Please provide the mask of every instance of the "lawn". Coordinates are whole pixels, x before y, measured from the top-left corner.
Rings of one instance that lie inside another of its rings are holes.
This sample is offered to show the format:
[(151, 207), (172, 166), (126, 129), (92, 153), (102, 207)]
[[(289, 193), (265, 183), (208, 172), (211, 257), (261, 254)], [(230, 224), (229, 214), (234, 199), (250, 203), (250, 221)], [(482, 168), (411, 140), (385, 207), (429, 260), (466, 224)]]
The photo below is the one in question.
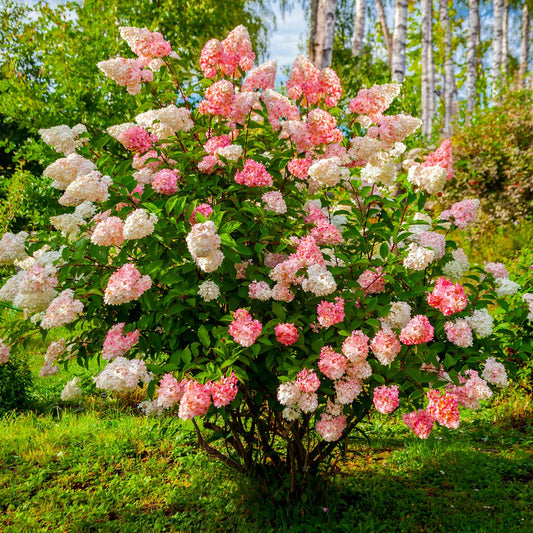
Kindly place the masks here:
[(533, 432), (528, 414), (527, 396), (516, 392), (495, 400), (484, 412), (468, 414), (457, 432), (439, 428), (424, 442), (411, 436), (397, 418), (375, 417), (364, 426), (370, 442), (355, 436), (328, 489), (321, 489), (315, 499), (294, 507), (254, 500), (254, 482), (246, 483), (196, 449), (191, 428), (173, 418), (152, 419), (140, 416), (122, 402), (97, 400), (85, 407), (48, 406), (48, 411), (11, 414), (0, 420), (0, 530), (5, 532), (44, 531), (118, 531), (122, 532), (163, 531), (248, 532), (252, 531), (449, 532), (497, 532), (530, 533), (533, 528)]

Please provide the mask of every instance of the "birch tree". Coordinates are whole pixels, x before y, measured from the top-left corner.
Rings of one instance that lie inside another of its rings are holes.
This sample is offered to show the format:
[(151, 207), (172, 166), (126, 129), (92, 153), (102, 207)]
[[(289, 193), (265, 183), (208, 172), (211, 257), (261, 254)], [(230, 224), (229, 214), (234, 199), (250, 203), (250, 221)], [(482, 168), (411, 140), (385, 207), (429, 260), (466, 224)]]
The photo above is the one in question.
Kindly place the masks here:
[(310, 11), (310, 34), (308, 50), (308, 55), (309, 59), (313, 64), (315, 61), (315, 47), (317, 27), (317, 14), (318, 4), (319, 0), (311, 0)]
[(310, 60), (320, 69), (331, 66), (334, 40), (334, 31), (336, 14), (337, 0), (318, 0), (316, 3), (316, 10), (315, 27), (313, 28), (313, 0), (311, 8), (311, 42), (312, 50), (310, 50)]
[(503, 8), (502, 21), (502, 44), (501, 65), (501, 69), (505, 78), (508, 74), (509, 58), (509, 46), (508, 31), (509, 9), (509, 0), (504, 0)]
[(392, 37), (389, 30), (387, 23), (384, 9), (382, 0), (376, 0), (376, 3), (378, 11), (378, 16), (384, 39), (389, 61), (389, 65), (392, 73), (392, 47), (393, 49), (392, 41)]
[(522, 19), (521, 42), (521, 52), (518, 79), (518, 88), (523, 89), (526, 87), (526, 80), (525, 80), (528, 68), (529, 52), (530, 15), (529, 8), (526, 0), (524, 1), (522, 9)]
[(467, 114), (469, 115), (474, 111), (476, 100), (476, 65), (477, 41), (480, 29), (479, 6), (479, 0), (469, 0), (469, 25), (467, 41), (467, 65), (466, 74), (467, 104)]
[(433, 41), (433, 23), (432, 0), (422, 0), (421, 4), (422, 10), (422, 48), (421, 52), (422, 66), (421, 108), (422, 130), (422, 134), (427, 138), (431, 137), (434, 108), (434, 85), (433, 62), (433, 51), (432, 47)]
[(493, 50), (492, 76), (493, 90), (493, 99), (495, 98), (498, 92), (501, 82), (502, 51), (503, 45), (503, 14), (504, 0), (493, 0), (494, 12), (493, 21), (494, 19), (493, 38), (492, 48)]
[(395, 4), (393, 37), (392, 42), (392, 60), (391, 64), (392, 76), (392, 81), (402, 83), (405, 77), (406, 53), (406, 39), (407, 27), (408, 5), (408, 0), (396, 0)]
[(352, 56), (359, 56), (363, 50), (366, 18), (366, 0), (356, 0), (354, 7), (354, 30), (352, 44)]
[(449, 0), (439, 0), (439, 7), (441, 27), (444, 34), (444, 69), (443, 84), (444, 116), (442, 133), (448, 139), (451, 135), (451, 126), (453, 111), (453, 101), (455, 84), (454, 67), (452, 52), (452, 37), (449, 8)]

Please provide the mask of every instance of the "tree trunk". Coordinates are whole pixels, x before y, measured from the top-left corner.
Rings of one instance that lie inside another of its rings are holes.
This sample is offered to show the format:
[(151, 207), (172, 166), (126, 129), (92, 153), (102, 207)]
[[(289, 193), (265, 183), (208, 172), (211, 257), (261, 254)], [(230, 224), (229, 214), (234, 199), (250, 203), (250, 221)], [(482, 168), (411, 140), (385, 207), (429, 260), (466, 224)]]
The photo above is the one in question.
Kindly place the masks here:
[(359, 56), (363, 49), (365, 31), (366, 15), (366, 0), (356, 0), (354, 8), (354, 31), (352, 43), (352, 56)]
[(312, 61), (319, 69), (331, 66), (334, 40), (334, 28), (335, 24), (337, 0), (318, 0), (316, 12), (316, 30), (314, 35)]
[(310, 9), (311, 12), (310, 17), (310, 35), (308, 49), (308, 55), (309, 59), (313, 64), (315, 61), (315, 47), (317, 27), (317, 14), (318, 4), (319, 0), (311, 0), (311, 4)]
[(387, 23), (385, 13), (383, 6), (382, 0), (376, 0), (378, 11), (378, 15), (386, 47), (389, 60), (389, 65), (392, 73), (392, 39)]
[(434, 107), (434, 89), (433, 54), (432, 46), (433, 24), (432, 0), (422, 0), (422, 25), (421, 29), (422, 33), (422, 46), (421, 50), (422, 58), (422, 81), (421, 94), (422, 114), (422, 133), (424, 137), (429, 138), (432, 132), (432, 126)]
[(408, 0), (396, 0), (395, 5), (392, 56), (392, 81), (402, 83), (405, 77), (406, 51), (406, 37), (407, 27), (408, 5)]
[(519, 70), (518, 87), (520, 89), (526, 88), (525, 78), (526, 78), (528, 68), (529, 50), (530, 17), (527, 1), (524, 1), (522, 12), (522, 22), (521, 45), (521, 53)]
[(493, 0), (494, 9), (493, 48), (493, 55), (492, 74), (493, 92), (492, 94), (493, 100), (496, 99), (501, 83), (502, 50), (503, 32), (503, 6), (504, 0)]
[(479, 0), (469, 0), (469, 26), (467, 42), (467, 70), (466, 74), (467, 78), (466, 82), (467, 96), (467, 116), (471, 115), (475, 107), (476, 101), (476, 63), (477, 39), (479, 35), (480, 28), (479, 9)]
[(502, 21), (502, 62), (501, 60), (503, 74), (506, 78), (508, 74), (509, 56), (509, 51), (508, 47), (509, 43), (508, 38), (508, 29), (509, 7), (509, 0), (504, 0), (503, 14)]
[(453, 115), (453, 101), (455, 86), (454, 66), (453, 59), (451, 26), (449, 8), (449, 0), (439, 0), (440, 16), (440, 20), (444, 36), (444, 66), (443, 89), (443, 97), (445, 110), (444, 115), (443, 128), (442, 132), (445, 138), (451, 137), (451, 126)]

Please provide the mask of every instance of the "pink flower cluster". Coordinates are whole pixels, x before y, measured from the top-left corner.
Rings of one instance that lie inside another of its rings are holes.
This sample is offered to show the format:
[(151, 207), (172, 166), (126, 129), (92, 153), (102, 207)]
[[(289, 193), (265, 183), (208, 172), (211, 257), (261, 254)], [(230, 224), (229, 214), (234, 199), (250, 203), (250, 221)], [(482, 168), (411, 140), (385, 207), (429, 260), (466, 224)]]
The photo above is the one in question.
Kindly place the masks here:
[(273, 185), (272, 177), (266, 169), (264, 165), (251, 159), (246, 159), (243, 170), (238, 171), (235, 175), (234, 179), (236, 183), (250, 187), (269, 187)]
[(49, 329), (53, 327), (59, 327), (74, 321), (83, 310), (84, 306), (82, 302), (74, 298), (74, 294), (72, 290), (68, 289), (61, 292), (50, 304), (46, 310), (41, 322), (41, 327), (44, 329)]
[(296, 327), (293, 323), (281, 323), (275, 326), (275, 332), (277, 341), (286, 346), (289, 346), (293, 344), (298, 341), (299, 336), (298, 331)]
[(119, 356), (122, 356), (128, 352), (138, 342), (140, 333), (138, 329), (136, 329), (125, 334), (122, 334), (126, 323), (118, 323), (110, 328), (103, 343), (102, 352), (102, 357), (107, 360), (111, 360)]
[(480, 400), (486, 400), (492, 396), (492, 392), (485, 381), (479, 377), (478, 372), (473, 370), (468, 370), (464, 373), (469, 377), (467, 379), (459, 374), (459, 379), (462, 383), (459, 387), (452, 383), (446, 387), (446, 390), (455, 397), (457, 404), (472, 410), (477, 410), (480, 406)]
[(195, 207), (189, 219), (189, 224), (193, 225), (197, 223), (196, 214), (199, 213), (208, 219), (212, 213), (213, 211), (212, 207), (208, 204), (206, 203), (202, 203)]
[(339, 79), (336, 73), (330, 68), (326, 68), (322, 72), (313, 65), (307, 58), (302, 55), (298, 55), (294, 62), (287, 85), (287, 90), (289, 95), (292, 100), (297, 101), (302, 97), (305, 99), (303, 104), (308, 106), (317, 104), (323, 100), (326, 106), (331, 107), (336, 106), (342, 93), (342, 87)]
[(441, 425), (445, 426), (451, 429), (458, 429), (460, 422), (459, 418), (460, 414), (455, 396), (448, 392), (441, 393), (437, 390), (432, 389), (427, 392), (426, 395), (429, 401), (428, 405), (426, 409), (427, 414), (437, 421)]
[(178, 190), (177, 184), (180, 173), (178, 169), (162, 169), (157, 172), (153, 177), (151, 184), (153, 189), (160, 194), (169, 195), (175, 194)]
[(118, 217), (112, 216), (100, 221), (95, 227), (91, 239), (92, 243), (102, 246), (119, 246), (123, 244), (124, 240), (123, 229), (124, 231), (124, 222)]
[(453, 204), (450, 209), (441, 212), (440, 217), (443, 220), (449, 220), (452, 218), (455, 225), (459, 228), (463, 229), (473, 222), (475, 219), (480, 202), (477, 198), (472, 200), (468, 199)]
[(300, 179), (303, 180), (307, 179), (309, 169), (313, 163), (312, 158), (308, 157), (301, 159), (296, 158), (290, 160), (287, 165), (287, 168), (291, 174)]
[(148, 66), (155, 58), (159, 58), (167, 56), (171, 53), (172, 49), (170, 44), (165, 40), (160, 32), (152, 32), (146, 28), (126, 27), (119, 28), (121, 36), (128, 44), (133, 52), (138, 56), (143, 65)]
[(318, 322), (322, 328), (327, 328), (343, 321), (345, 316), (344, 307), (344, 300), (338, 296), (334, 302), (323, 301), (317, 306)]
[(0, 365), (4, 365), (5, 364), (9, 361), (10, 355), (10, 348), (1, 338), (0, 340)]
[(427, 301), (430, 306), (438, 309), (442, 312), (444, 316), (449, 316), (462, 311), (466, 308), (468, 301), (463, 288), (461, 284), (454, 284), (448, 279), (444, 277), (440, 277), (437, 281), (433, 290), (427, 297)]
[(134, 95), (138, 94), (141, 89), (141, 83), (145, 81), (149, 82), (153, 81), (153, 72), (143, 67), (142, 61), (135, 59), (129, 59), (119, 57), (100, 62), (96, 66), (109, 78), (116, 82), (120, 86), (125, 86), (129, 94)]
[(347, 422), (345, 415), (334, 416), (326, 412), (321, 415), (320, 421), (316, 422), (315, 429), (322, 437), (327, 442), (333, 442), (337, 441), (341, 438)]
[(350, 101), (349, 107), (352, 112), (362, 115), (366, 115), (375, 121), (382, 113), (388, 109), (392, 102), (398, 95), (401, 89), (401, 85), (396, 83), (390, 84), (376, 85), (368, 89), (360, 89), (356, 97)]
[(365, 294), (375, 294), (382, 293), (385, 289), (386, 281), (383, 274), (383, 267), (377, 267), (374, 271), (370, 270), (366, 270), (360, 275), (358, 279), (358, 283), (365, 292)]
[(274, 89), (277, 66), (275, 60), (270, 60), (252, 69), (249, 73), (242, 87), (242, 91), (252, 91), (259, 89), (265, 91), (270, 89)]
[(108, 305), (118, 305), (138, 299), (146, 290), (150, 289), (152, 282), (151, 278), (147, 275), (143, 276), (133, 264), (128, 263), (119, 268), (116, 272), (111, 275), (104, 292), (104, 302)]
[(453, 164), (452, 149), (451, 142), (448, 138), (441, 143), (441, 144), (437, 150), (429, 154), (426, 158), (424, 164), (425, 167), (434, 166), (439, 166), (445, 169), (447, 173), (447, 178), (448, 180), (452, 179), (454, 175)]
[(473, 344), (473, 339), (472, 330), (466, 319), (459, 319), (454, 321), (447, 321), (444, 325), (444, 327), (448, 340), (454, 344), (461, 347), (471, 347)]
[(280, 191), (270, 191), (263, 194), (262, 199), (265, 203), (265, 207), (267, 211), (271, 211), (277, 214), (283, 214), (287, 212), (287, 206), (282, 194)]
[(485, 264), (485, 271), (493, 275), (497, 279), (509, 279), (509, 274), (504, 264), (502, 263), (489, 262)]
[(244, 347), (248, 347), (254, 344), (261, 333), (262, 329), (262, 325), (258, 320), (254, 320), (247, 310), (242, 308), (236, 310), (233, 316), (233, 320), (229, 326), (229, 333), (237, 343)]
[(116, 137), (119, 142), (127, 149), (134, 152), (141, 153), (148, 151), (158, 139), (156, 136), (149, 133), (142, 127), (138, 126), (131, 126), (121, 131)]
[(412, 345), (426, 343), (432, 340), (434, 335), (434, 329), (425, 315), (415, 315), (401, 331), (400, 336), (400, 341), (406, 345)]
[(200, 61), (200, 67), (205, 77), (210, 78), (214, 78), (218, 71), (226, 76), (239, 77), (240, 75), (239, 69), (246, 72), (252, 68), (255, 59), (255, 55), (252, 50), (252, 46), (248, 32), (244, 26), (240, 25), (233, 29), (225, 39), (221, 42), (216, 39), (212, 39), (208, 41), (201, 52)]
[(373, 401), (374, 405), (379, 412), (383, 414), (389, 414), (395, 410), (399, 405), (399, 391), (398, 386), (394, 385), (388, 387), (384, 385), (374, 389), (373, 396)]
[(432, 431), (434, 424), (434, 418), (428, 414), (425, 410), (421, 409), (420, 410), (408, 413), (402, 415), (402, 418), (406, 425), (421, 439), (427, 439)]
[(330, 379), (335, 380), (340, 379), (345, 373), (348, 360), (344, 355), (337, 352), (330, 346), (324, 346), (321, 350), (318, 365), (321, 372)]
[(482, 373), (482, 378), (490, 383), (495, 385), (499, 387), (506, 387), (508, 384), (508, 379), (507, 375), (506, 370), (503, 364), (496, 361), (494, 357), (489, 357), (485, 363), (484, 369)]
[(220, 115), (224, 117), (229, 117), (232, 112), (232, 108), (235, 98), (235, 93), (233, 84), (227, 80), (221, 80), (216, 82), (207, 89), (205, 93), (205, 99), (201, 101), (198, 109), (200, 113), (205, 114)]
[(268, 119), (274, 131), (278, 131), (281, 127), (281, 123), (280, 119), (298, 121), (300, 117), (297, 107), (285, 96), (271, 89), (267, 89), (263, 93), (261, 97), (266, 106)]
[(385, 328), (378, 331), (370, 343), (370, 348), (378, 360), (383, 366), (392, 363), (401, 350), (401, 344), (396, 334), (389, 328)]

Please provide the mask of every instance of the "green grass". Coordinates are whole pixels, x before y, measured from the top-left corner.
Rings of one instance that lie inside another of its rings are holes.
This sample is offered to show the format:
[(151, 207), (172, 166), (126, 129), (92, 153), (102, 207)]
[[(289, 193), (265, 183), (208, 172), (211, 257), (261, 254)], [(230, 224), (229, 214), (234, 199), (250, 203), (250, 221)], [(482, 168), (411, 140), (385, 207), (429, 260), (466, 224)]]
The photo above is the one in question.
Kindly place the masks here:
[[(139, 415), (121, 400), (95, 395), (85, 404), (63, 405), (58, 398), (63, 385), (75, 374), (88, 379), (89, 373), (73, 364), (68, 371), (46, 379), (36, 378), (35, 410), (0, 417), (0, 531), (10, 533), (46, 531), (63, 532), (161, 532), (165, 531), (188, 532), (374, 532), (531, 533), (533, 529), (533, 457), (532, 400), (517, 388), (495, 399), (487, 410), (465, 413), (459, 430), (436, 429), (427, 441), (417, 440), (396, 417), (375, 416), (363, 428), (370, 441), (354, 436), (345, 459), (339, 462), (327, 491), (322, 487), (304, 503), (290, 506), (270, 503), (256, 497), (254, 481), (244, 481), (197, 450), (190, 426), (172, 418), (152, 419)], [(36, 375), (42, 362), (42, 347), (37, 340), (22, 354)]]

